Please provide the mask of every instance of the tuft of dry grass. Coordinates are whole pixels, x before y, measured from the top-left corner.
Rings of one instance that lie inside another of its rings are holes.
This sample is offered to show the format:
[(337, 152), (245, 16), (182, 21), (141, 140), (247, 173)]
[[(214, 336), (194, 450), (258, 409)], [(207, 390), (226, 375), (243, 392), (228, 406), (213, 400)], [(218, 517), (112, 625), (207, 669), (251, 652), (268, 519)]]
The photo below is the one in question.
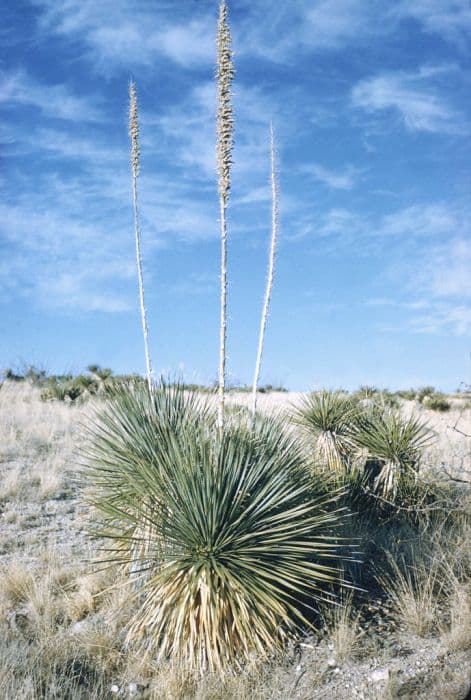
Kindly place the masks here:
[(402, 562), (402, 566), (390, 555), (389, 560), (391, 573), (377, 577), (388, 594), (393, 605), (393, 614), (401, 628), (420, 637), (426, 637), (437, 629), (438, 600), (443, 587), (443, 579), (439, 562), (435, 561), (427, 562), (421, 561), (419, 556), (413, 556), (414, 564), (409, 565)]
[(350, 595), (344, 599), (340, 605), (331, 608), (324, 616), (326, 620), (327, 631), (327, 635), (333, 650), (333, 654), (336, 661), (341, 663), (354, 657), (358, 653), (360, 640), (363, 634), (359, 623), (359, 615), (354, 611), (352, 603), (352, 596)]

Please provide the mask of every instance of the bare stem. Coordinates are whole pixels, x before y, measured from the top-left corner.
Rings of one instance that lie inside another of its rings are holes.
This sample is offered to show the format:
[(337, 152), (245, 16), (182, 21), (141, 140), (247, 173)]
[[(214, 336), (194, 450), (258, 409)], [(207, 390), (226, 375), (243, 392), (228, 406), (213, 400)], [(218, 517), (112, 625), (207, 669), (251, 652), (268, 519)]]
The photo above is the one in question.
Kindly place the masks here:
[(270, 131), (271, 178), (270, 176), (272, 201), (271, 218), (271, 236), (267, 277), (267, 281), (260, 325), (260, 330), (258, 347), (252, 391), (252, 420), (255, 420), (257, 401), (257, 391), (260, 373), (264, 342), (268, 313), (271, 297), (275, 270), (276, 254), (279, 224), (279, 189), (276, 166), (276, 157), (275, 140), (273, 126), (271, 123)]
[(140, 306), (141, 318), (143, 333), (148, 387), (151, 392), (152, 388), (152, 380), (153, 376), (149, 350), (148, 337), (148, 327), (146, 310), (142, 269), (142, 261), (140, 241), (138, 198), (137, 181), (139, 173), (139, 160), (140, 156), (139, 137), (138, 108), (136, 92), (134, 83), (131, 82), (129, 88), (129, 132), (131, 143), (131, 162), (133, 201), (134, 219), (134, 226), (136, 253)]
[(218, 403), (218, 412), (217, 423), (219, 430), (223, 430), (224, 416), (226, 357), (227, 319), (227, 208), (231, 182), (231, 174), (233, 139), (233, 116), (231, 98), (231, 87), (234, 74), (231, 45), (232, 42), (228, 22), (228, 12), (226, 2), (223, 0), (220, 5), (217, 39), (217, 154), (218, 186), (220, 211), (221, 254), (220, 337)]

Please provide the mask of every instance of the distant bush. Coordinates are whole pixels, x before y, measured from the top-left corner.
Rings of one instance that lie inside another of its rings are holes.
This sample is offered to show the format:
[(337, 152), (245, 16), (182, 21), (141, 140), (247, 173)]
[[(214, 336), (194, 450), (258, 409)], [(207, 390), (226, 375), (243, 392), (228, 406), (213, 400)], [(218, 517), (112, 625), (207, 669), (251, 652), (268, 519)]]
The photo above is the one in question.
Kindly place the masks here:
[(430, 396), (426, 396), (423, 401), (423, 404), (427, 409), (436, 410), (434, 411), (445, 412), (451, 409), (451, 404), (445, 397), (445, 395), (439, 392), (437, 392)]
[(431, 397), (433, 395), (437, 393), (435, 387), (431, 386), (426, 386), (419, 388), (417, 392), (416, 399), (420, 402), (418, 403), (423, 403), (425, 398), (427, 397)]
[(259, 387), (258, 390), (261, 393), (282, 392), (287, 392), (288, 390), (284, 387), (280, 385), (278, 385), (266, 384)]
[(377, 395), (380, 391), (377, 387), (373, 386), (365, 385), (361, 385), (357, 391), (352, 394), (359, 399), (369, 399)]
[(82, 389), (71, 381), (59, 383), (51, 381), (46, 387), (41, 390), (40, 399), (44, 401), (51, 401), (56, 400), (71, 403), (76, 402), (82, 395)]
[(396, 396), (405, 400), (415, 400), (417, 395), (417, 391), (414, 389), (410, 389), (408, 390), (399, 390), (395, 392)]
[(9, 381), (16, 382), (24, 381), (24, 376), (25, 375), (17, 374), (10, 368), (6, 368), (3, 372), (4, 379)]
[(393, 408), (398, 408), (400, 404), (397, 395), (386, 389), (379, 389), (373, 386), (362, 386), (350, 395), (354, 399), (369, 405), (376, 404)]

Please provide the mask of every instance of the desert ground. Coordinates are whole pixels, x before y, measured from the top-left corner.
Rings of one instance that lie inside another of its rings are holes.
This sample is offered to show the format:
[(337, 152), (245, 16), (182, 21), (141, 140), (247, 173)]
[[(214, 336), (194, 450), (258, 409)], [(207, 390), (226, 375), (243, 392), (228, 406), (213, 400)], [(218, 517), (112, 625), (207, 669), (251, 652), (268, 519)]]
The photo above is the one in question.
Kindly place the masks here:
[[(445, 515), (423, 522), (413, 533), (417, 554), (413, 579), (417, 586), (408, 585), (412, 579), (398, 573), (388, 595), (365, 594), (357, 600), (346, 595), (340, 606), (324, 612), (322, 627), (286, 649), (284, 654), (252, 665), (224, 678), (210, 674), (197, 678), (175, 663), (142, 659), (136, 650), (124, 644), (124, 630), (133, 610), (130, 593), (114, 571), (100, 565), (97, 545), (87, 534), (95, 515), (85, 500), (77, 475), (77, 454), (81, 425), (93, 401), (78, 405), (39, 400), (39, 390), (27, 382), (5, 382), (0, 391), (0, 693), (3, 698), (119, 698), (280, 699), (391, 698), (464, 700), (471, 682), (470, 487), (471, 411), (460, 398), (452, 398), (452, 408), (443, 414), (428, 410), (414, 401), (402, 401), (401, 410), (405, 415), (418, 414), (430, 423), (437, 437), (424, 456), (421, 474), (446, 488), (454, 488), (451, 508), (458, 514), (451, 527)], [(302, 399), (300, 394), (289, 392), (260, 394), (259, 410), (286, 413)], [(250, 397), (247, 393), (230, 393), (228, 402), (234, 406), (247, 407)]]

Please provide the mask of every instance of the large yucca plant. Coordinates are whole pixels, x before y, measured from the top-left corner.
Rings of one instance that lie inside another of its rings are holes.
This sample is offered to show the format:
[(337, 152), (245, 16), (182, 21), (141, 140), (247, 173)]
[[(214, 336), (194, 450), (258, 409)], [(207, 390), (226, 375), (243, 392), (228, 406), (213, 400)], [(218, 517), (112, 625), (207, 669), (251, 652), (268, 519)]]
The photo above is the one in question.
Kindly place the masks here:
[(294, 408), (292, 416), (294, 421), (302, 430), (307, 439), (308, 447), (312, 449), (315, 457), (318, 462), (327, 464), (329, 468), (339, 473), (343, 473), (349, 468), (351, 456), (355, 446), (353, 441), (352, 428), (358, 418), (360, 411), (358, 403), (339, 391), (334, 392), (325, 390), (304, 396), (299, 406)]
[(335, 538), (335, 526), (340, 516), (336, 494), (327, 495), (306, 478), (298, 448), (274, 419), (259, 419), (254, 428), (239, 424), (215, 432), (211, 416), (199, 399), (178, 389), (159, 387), (151, 396), (145, 388), (120, 388), (104, 408), (97, 411), (86, 429), (85, 473), (101, 524), (98, 532), (108, 543), (106, 558), (133, 572), (139, 606), (128, 632), (128, 641), (138, 639), (156, 658), (174, 657), (197, 669), (219, 670), (235, 662), (242, 663), (254, 654), (265, 654), (277, 649), (297, 626), (308, 624), (308, 612), (318, 598), (330, 596), (331, 583), (340, 579), (337, 567), (340, 549)]
[(382, 408), (376, 406), (362, 416), (361, 420), (356, 423), (354, 431), (354, 440), (359, 447), (366, 449), (371, 458), (370, 463), (377, 473), (373, 475), (373, 489), (384, 497), (395, 498), (401, 481), (410, 477), (415, 477), (422, 452), (432, 441), (434, 434), (427, 424), (415, 417), (404, 418), (398, 411)]

